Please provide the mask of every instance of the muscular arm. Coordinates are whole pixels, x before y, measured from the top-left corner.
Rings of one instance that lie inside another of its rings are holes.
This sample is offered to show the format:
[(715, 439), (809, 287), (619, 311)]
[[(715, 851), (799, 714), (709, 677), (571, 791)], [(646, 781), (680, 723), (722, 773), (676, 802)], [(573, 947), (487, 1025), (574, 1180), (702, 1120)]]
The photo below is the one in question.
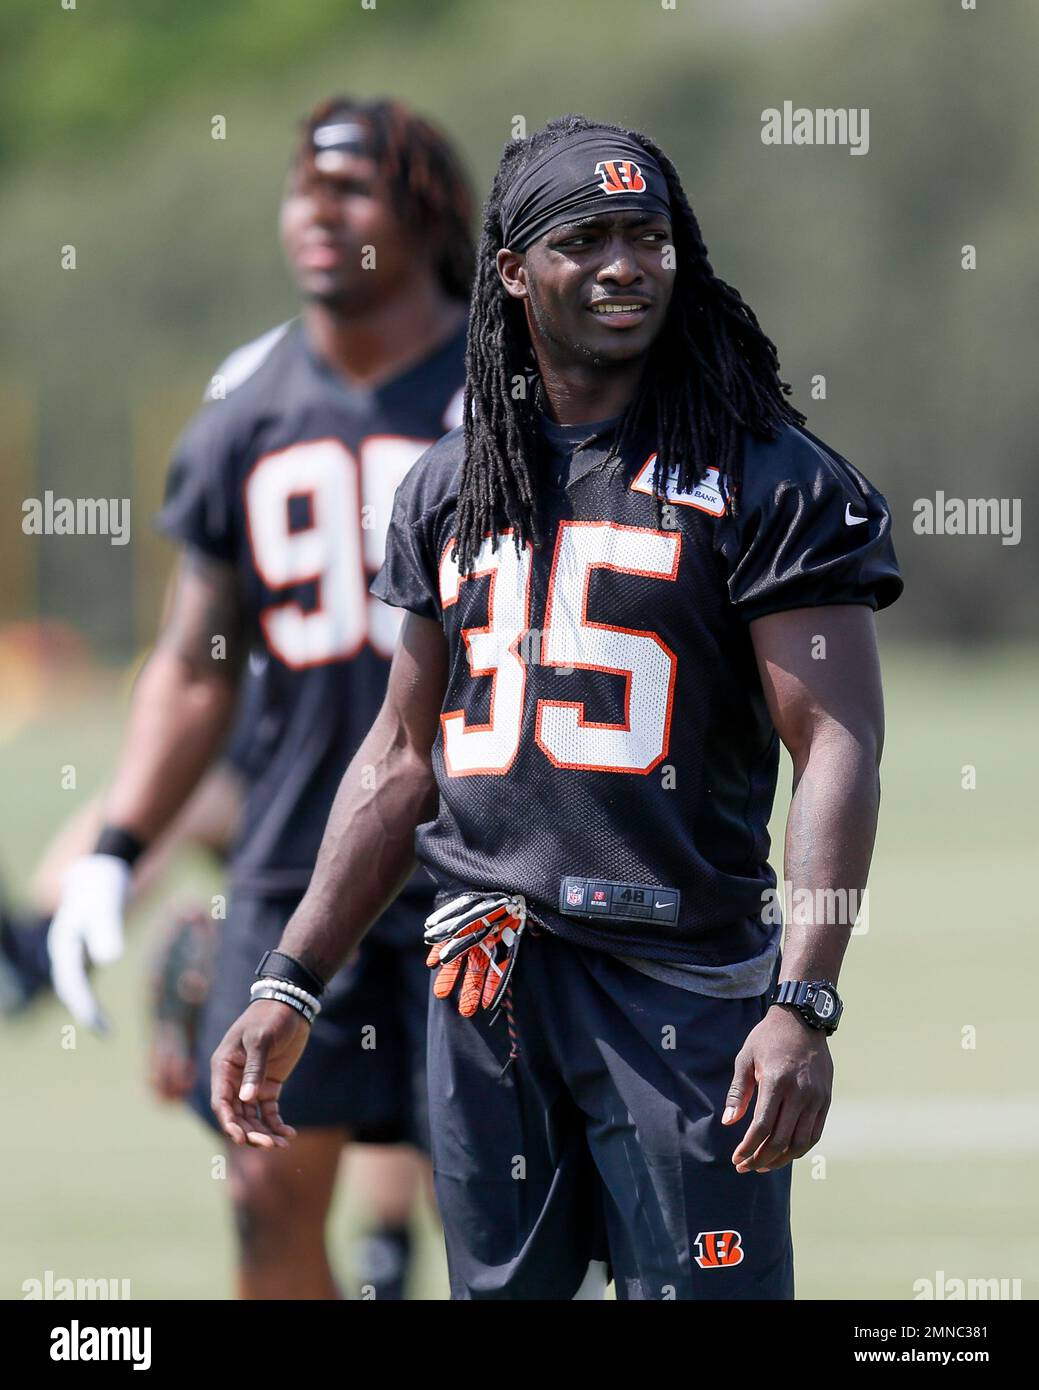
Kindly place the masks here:
[[(794, 792), (787, 824), (785, 870), (795, 911), (786, 927), (781, 978), (836, 981), (854, 922), (854, 903), (865, 884), (873, 848), (879, 804), (879, 764), (883, 740), (882, 698), (872, 610), (860, 604), (792, 610), (753, 621), (750, 630), (762, 683), (773, 722), (793, 761)], [(812, 1030), (790, 1009), (775, 1004), (750, 1034), (736, 1059), (722, 1123), (739, 1122), (757, 1091), (753, 1118), (731, 1159), (738, 1172), (769, 1172), (807, 1153), (820, 1139), (831, 1099), (833, 1070), (826, 1034)]]
[(407, 614), (392, 665), (386, 697), (375, 723), (345, 772), (328, 821), (311, 884), (284, 932), (279, 948), (297, 958), (324, 980), (332, 976), (408, 878), (414, 866), (414, 832), (417, 825), (435, 813), (437, 793), (430, 759), (446, 685), (446, 646), (441, 628), (432, 620)]
[(873, 612), (861, 605), (796, 610), (761, 618), (750, 627), (764, 692), (774, 724), (793, 762), (793, 793), (786, 827), (785, 870), (794, 909), (786, 926), (782, 978), (787, 979), (827, 979), (836, 982), (854, 921), (855, 906), (866, 883), (875, 838), (880, 798), (879, 767), (883, 743), (883, 705)]
[[(437, 794), (430, 757), (446, 687), (447, 659), (444, 634), (434, 621), (407, 614), (395, 654), (386, 695), (378, 717), (343, 776), (329, 819), (309, 889), (284, 931), (279, 947), (328, 981), (404, 883), (414, 864), (414, 828), (434, 813)], [(292, 1008), (272, 1000), (260, 1000), (245, 1008), (243, 1014), (232, 1024), (212, 1058), (212, 1107), (221, 1127), (234, 1143), (270, 1148), (286, 1145), (296, 1132), (281, 1119), (278, 1106), (281, 1089), (306, 1045), (309, 1027)]]
[(132, 698), (127, 733), (105, 805), (105, 819), (128, 830), (146, 843), (153, 841), (173, 819), (221, 747), (235, 708), (238, 684), (245, 651), (244, 621), (234, 567), (213, 561), (195, 551), (188, 551), (180, 561), (169, 611), (155, 649), (137, 681)]

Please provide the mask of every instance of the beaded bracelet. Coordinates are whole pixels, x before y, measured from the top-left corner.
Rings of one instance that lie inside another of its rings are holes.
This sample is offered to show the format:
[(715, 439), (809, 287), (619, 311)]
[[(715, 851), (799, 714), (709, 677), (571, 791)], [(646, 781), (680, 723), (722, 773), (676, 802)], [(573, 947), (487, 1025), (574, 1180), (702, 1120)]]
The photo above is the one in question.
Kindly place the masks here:
[(263, 977), (251, 984), (250, 993), (255, 994), (260, 987), (275, 988), (290, 994), (304, 1003), (312, 1010), (315, 1016), (321, 1012), (322, 1005), (318, 999), (300, 986), (276, 977)]

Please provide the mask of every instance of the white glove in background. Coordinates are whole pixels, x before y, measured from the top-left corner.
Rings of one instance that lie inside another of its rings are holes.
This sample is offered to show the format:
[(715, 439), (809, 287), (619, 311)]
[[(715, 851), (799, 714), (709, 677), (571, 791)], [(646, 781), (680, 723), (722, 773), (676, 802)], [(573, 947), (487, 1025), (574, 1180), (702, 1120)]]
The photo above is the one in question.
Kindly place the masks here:
[(54, 991), (76, 1021), (98, 1032), (107, 1032), (108, 1023), (91, 987), (87, 972), (87, 962), (100, 966), (111, 964), (121, 956), (123, 949), (123, 919), (130, 886), (131, 868), (123, 859), (108, 854), (90, 854), (74, 861), (64, 875), (62, 897), (47, 936)]

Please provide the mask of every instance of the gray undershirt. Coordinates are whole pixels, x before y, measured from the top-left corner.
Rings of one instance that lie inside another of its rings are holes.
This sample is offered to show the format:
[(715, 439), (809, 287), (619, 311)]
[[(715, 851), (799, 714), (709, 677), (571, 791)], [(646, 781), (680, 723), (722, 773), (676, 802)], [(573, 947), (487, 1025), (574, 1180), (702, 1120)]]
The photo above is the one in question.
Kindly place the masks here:
[(662, 982), (693, 992), (720, 998), (740, 998), (755, 997), (765, 992), (769, 987), (780, 943), (781, 927), (777, 925), (767, 945), (758, 955), (743, 961), (721, 966), (710, 966), (658, 961), (613, 953), (620, 960), (642, 973)]

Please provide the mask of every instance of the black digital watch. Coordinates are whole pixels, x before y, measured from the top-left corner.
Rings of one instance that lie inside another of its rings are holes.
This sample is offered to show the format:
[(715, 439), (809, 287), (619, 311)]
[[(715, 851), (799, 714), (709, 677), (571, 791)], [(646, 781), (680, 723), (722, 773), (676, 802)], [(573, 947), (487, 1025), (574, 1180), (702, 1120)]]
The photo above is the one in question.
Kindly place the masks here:
[(791, 1006), (808, 1026), (829, 1035), (835, 1033), (843, 1012), (843, 1003), (838, 994), (835, 985), (827, 981), (803, 982), (805, 981), (781, 981), (774, 989), (770, 1003)]

